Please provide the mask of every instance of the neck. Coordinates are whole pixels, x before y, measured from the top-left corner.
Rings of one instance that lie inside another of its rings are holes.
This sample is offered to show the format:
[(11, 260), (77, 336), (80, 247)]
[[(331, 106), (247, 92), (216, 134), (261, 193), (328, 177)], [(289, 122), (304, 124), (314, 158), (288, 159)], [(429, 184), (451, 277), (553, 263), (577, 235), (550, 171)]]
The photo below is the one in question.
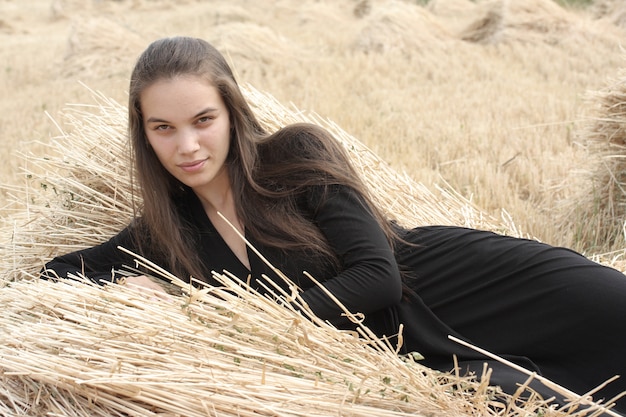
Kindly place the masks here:
[(223, 174), (216, 177), (207, 187), (192, 189), (201, 201), (206, 210), (212, 209), (212, 210), (221, 212), (234, 210), (234, 202), (231, 184), (225, 170)]
[(218, 212), (227, 219), (230, 224), (236, 228), (239, 233), (244, 233), (244, 226), (238, 217), (233, 196), (232, 188), (229, 181), (225, 181), (219, 188), (214, 183), (209, 189), (208, 187), (201, 190), (193, 190), (200, 200), (207, 215), (222, 237), (228, 241), (229, 236), (233, 233), (223, 220), (219, 217)]

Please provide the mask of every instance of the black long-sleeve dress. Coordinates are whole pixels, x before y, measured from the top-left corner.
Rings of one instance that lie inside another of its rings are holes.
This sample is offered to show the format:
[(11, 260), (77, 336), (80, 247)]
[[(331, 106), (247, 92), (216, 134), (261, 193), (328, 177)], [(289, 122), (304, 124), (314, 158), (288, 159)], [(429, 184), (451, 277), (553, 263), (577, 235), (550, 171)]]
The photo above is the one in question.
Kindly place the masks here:
[[(340, 317), (340, 308), (302, 273), (308, 271), (351, 311), (365, 313), (367, 325), (379, 335), (393, 336), (403, 323), (404, 352), (416, 351), (425, 356), (425, 365), (442, 370), (452, 369), (453, 353), (458, 357), (462, 368), (480, 373), (486, 361), (494, 369), (490, 381), (511, 392), (528, 377), (448, 339), (447, 335), (454, 335), (519, 364), (583, 395), (616, 374), (625, 376), (595, 395), (607, 400), (626, 389), (626, 277), (621, 273), (593, 262), (575, 252), (530, 240), (507, 237), (486, 231), (446, 226), (432, 226), (400, 231), (404, 240), (392, 250), (383, 232), (356, 194), (346, 188), (335, 187), (330, 196), (321, 203), (316, 191), (302, 199), (301, 210), (319, 227), (338, 256), (340, 267), (305, 253), (290, 253), (263, 246), (249, 237), (255, 247), (303, 290), (303, 297), (317, 316), (344, 328), (351, 325)], [(263, 274), (282, 282), (252, 251), (248, 251), (250, 270), (241, 263), (216, 231), (196, 196), (190, 192), (179, 204), (182, 215), (194, 228), (195, 242), (207, 272), (227, 270), (240, 278), (253, 276), (252, 282)], [(53, 258), (45, 267), (61, 276), (81, 270), (93, 280), (111, 280), (112, 270), (132, 264), (132, 259), (116, 248), (122, 246), (135, 251), (129, 227), (99, 246)], [(413, 295), (403, 297), (402, 269)], [(555, 394), (537, 382), (532, 387), (548, 396)], [(626, 401), (620, 400), (616, 410), (626, 412)]]

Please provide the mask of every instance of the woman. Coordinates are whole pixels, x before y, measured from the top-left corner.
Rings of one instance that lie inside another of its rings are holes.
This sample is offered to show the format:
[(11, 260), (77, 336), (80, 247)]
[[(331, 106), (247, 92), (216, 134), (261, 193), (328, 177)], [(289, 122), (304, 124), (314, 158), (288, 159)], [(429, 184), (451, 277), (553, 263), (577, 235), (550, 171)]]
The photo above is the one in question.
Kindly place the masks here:
[[(324, 129), (308, 124), (290, 125), (270, 135), (262, 128), (242, 95), (222, 54), (200, 39), (179, 37), (156, 40), (141, 54), (130, 81), (129, 128), (137, 181), (143, 197), (141, 213), (132, 224), (103, 245), (57, 257), (46, 265), (45, 277), (81, 272), (95, 281), (109, 280), (133, 260), (117, 249), (119, 245), (141, 254), (182, 277), (195, 277), (211, 283), (211, 271), (227, 270), (239, 277), (251, 277), (256, 287), (264, 274), (281, 286), (282, 280), (250, 251), (222, 215), (272, 263), (301, 287), (303, 297), (315, 314), (342, 328), (352, 327), (338, 306), (302, 272), (307, 270), (350, 311), (366, 314), (365, 324), (380, 336), (393, 336), (404, 324), (404, 352), (417, 351), (426, 357), (424, 364), (442, 370), (451, 370), (455, 354), (462, 369), (481, 373), (485, 361), (494, 369), (491, 382), (512, 393), (527, 376), (447, 339), (451, 334), (507, 358), (578, 393), (585, 393), (617, 374), (625, 374), (626, 278), (619, 272), (597, 264), (570, 250), (466, 228), (435, 226), (403, 231), (385, 218), (372, 202), (341, 146)], [(595, 396), (607, 400), (626, 389), (626, 382), (618, 380)], [(145, 276), (128, 277), (128, 281), (141, 286), (160, 288)], [(536, 382), (532, 387), (546, 396), (557, 395)], [(626, 412), (626, 402), (619, 400), (615, 409)]]

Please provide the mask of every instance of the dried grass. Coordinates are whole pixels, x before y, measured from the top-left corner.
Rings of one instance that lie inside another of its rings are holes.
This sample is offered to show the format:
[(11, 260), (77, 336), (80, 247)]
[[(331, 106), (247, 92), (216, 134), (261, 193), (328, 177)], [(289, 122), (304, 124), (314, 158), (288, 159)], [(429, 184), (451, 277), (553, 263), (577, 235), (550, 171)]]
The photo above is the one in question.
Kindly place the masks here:
[[(410, 357), (399, 358), (386, 342), (368, 336), (366, 328), (361, 338), (350, 332), (341, 332), (318, 320), (309, 321), (287, 306), (250, 292), (225, 275), (215, 275), (225, 287), (197, 289), (178, 282), (186, 294), (154, 300), (129, 286), (113, 285), (102, 287), (76, 282), (18, 281), (0, 290), (0, 302), (4, 306), (0, 329), (0, 355), (3, 359), (0, 389), (0, 415), (59, 416), (327, 416), (331, 415), (375, 417), (410, 415), (437, 416), (502, 415), (505, 406), (491, 401), (496, 390), (469, 378), (435, 372), (422, 366)], [(535, 414), (544, 404), (536, 398), (518, 405), (512, 404), (507, 416)], [(549, 409), (546, 415), (566, 415)], [(281, 297), (294, 303), (288, 293)]]
[(126, 113), (123, 107), (99, 95), (95, 105), (71, 106), (64, 112), (64, 122), (71, 133), (63, 132), (51, 142), (39, 144), (43, 151), (42, 155), (22, 154), (24, 184), (15, 186), (3, 185), (13, 202), (9, 209), (13, 214), (4, 219), (2, 237), (7, 240), (1, 243), (3, 276), (7, 279), (19, 277), (21, 273), (34, 274), (56, 253), (75, 250), (100, 243), (113, 235), (128, 224), (133, 212), (126, 130)]
[(482, 17), (483, 11), (483, 7), (472, 0), (430, 0), (425, 7), (431, 13), (441, 22), (446, 26), (451, 33), (457, 33), (460, 28), (466, 28)]
[(219, 31), (216, 31), (212, 42), (222, 53), (236, 58), (239, 62), (262, 67), (267, 64), (272, 62), (295, 58), (299, 54), (297, 45), (288, 39), (274, 32), (271, 28), (259, 25), (255, 23), (241, 22), (232, 22), (220, 25)]
[(479, 5), (483, 10), (482, 16), (467, 26), (460, 34), (460, 38), (472, 42), (488, 44), (503, 42), (516, 42), (553, 45), (572, 41), (576, 42), (578, 37), (603, 37), (599, 35), (606, 29), (603, 25), (589, 25), (584, 18), (573, 13), (561, 7), (555, 2), (551, 0), (490, 0)]
[(352, 50), (368, 53), (383, 53), (391, 51), (401, 52), (419, 55), (419, 52), (445, 47), (446, 41), (452, 40), (452, 35), (426, 10), (418, 5), (402, 1), (392, 0), (373, 4), (371, 12), (364, 19), (363, 27), (352, 44)]
[[(0, 415), (59, 416), (329, 416), (396, 416), (403, 415), (454, 416), (589, 415), (584, 411), (551, 409), (536, 396), (524, 401), (495, 402), (496, 389), (488, 386), (488, 372), (481, 384), (472, 378), (440, 373), (423, 367), (411, 357), (397, 357), (395, 347), (360, 327), (360, 335), (339, 331), (315, 318), (306, 319), (292, 307), (301, 303), (295, 288), (289, 295), (274, 288), (276, 301), (263, 297), (238, 284), (227, 273), (215, 275), (224, 287), (195, 288), (154, 267), (154, 274), (169, 278), (180, 294), (155, 299), (127, 285), (96, 286), (78, 281), (56, 283), (29, 279), (52, 254), (91, 245), (107, 238), (129, 222), (134, 205), (129, 178), (126, 142), (126, 113), (124, 107), (96, 93), (93, 105), (70, 106), (62, 116), (69, 129), (50, 143), (45, 157), (23, 154), (27, 182), (21, 187), (12, 187), (15, 214), (5, 220), (2, 236), (11, 236), (1, 247), (2, 269), (0, 335), (1, 378), (0, 387)], [(244, 91), (264, 124), (271, 130), (294, 121), (311, 121), (330, 129), (345, 146), (383, 209), (403, 222), (417, 224), (459, 224), (515, 233), (514, 226), (488, 218), (450, 190), (432, 191), (393, 170), (359, 142), (329, 121), (282, 106), (271, 97), (248, 86)]]
[(562, 214), (559, 219), (561, 229), (565, 232), (569, 231), (576, 234), (575, 241), (584, 242), (582, 250), (591, 251), (598, 247), (620, 249), (626, 247), (626, 71), (623, 72), (604, 89), (589, 94), (588, 100), (594, 104), (594, 114), (590, 116), (585, 126), (578, 133), (580, 142), (586, 147), (589, 157), (594, 161), (592, 169), (579, 172), (579, 192), (571, 198), (563, 202)]
[(626, 5), (623, 1), (617, 0), (595, 0), (591, 8), (592, 13), (596, 18), (606, 20), (619, 27), (626, 28)]
[(113, 67), (121, 73), (126, 74), (130, 73), (132, 63), (127, 57), (137, 56), (145, 46), (145, 37), (136, 32), (121, 21), (105, 17), (85, 17), (73, 19), (72, 29), (67, 42), (67, 48), (61, 68), (61, 76), (66, 77), (87, 79), (104, 77), (109, 78), (115, 75), (110, 72)]

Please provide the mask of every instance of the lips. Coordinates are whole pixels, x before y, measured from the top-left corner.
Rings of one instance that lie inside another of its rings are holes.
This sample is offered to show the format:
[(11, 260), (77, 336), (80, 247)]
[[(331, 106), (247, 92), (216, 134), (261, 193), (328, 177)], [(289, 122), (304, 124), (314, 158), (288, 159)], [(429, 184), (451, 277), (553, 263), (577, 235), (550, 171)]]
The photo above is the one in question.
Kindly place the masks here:
[(197, 160), (189, 162), (185, 162), (180, 164), (178, 164), (178, 167), (187, 172), (193, 172), (201, 169), (204, 165), (208, 158), (207, 159)]

